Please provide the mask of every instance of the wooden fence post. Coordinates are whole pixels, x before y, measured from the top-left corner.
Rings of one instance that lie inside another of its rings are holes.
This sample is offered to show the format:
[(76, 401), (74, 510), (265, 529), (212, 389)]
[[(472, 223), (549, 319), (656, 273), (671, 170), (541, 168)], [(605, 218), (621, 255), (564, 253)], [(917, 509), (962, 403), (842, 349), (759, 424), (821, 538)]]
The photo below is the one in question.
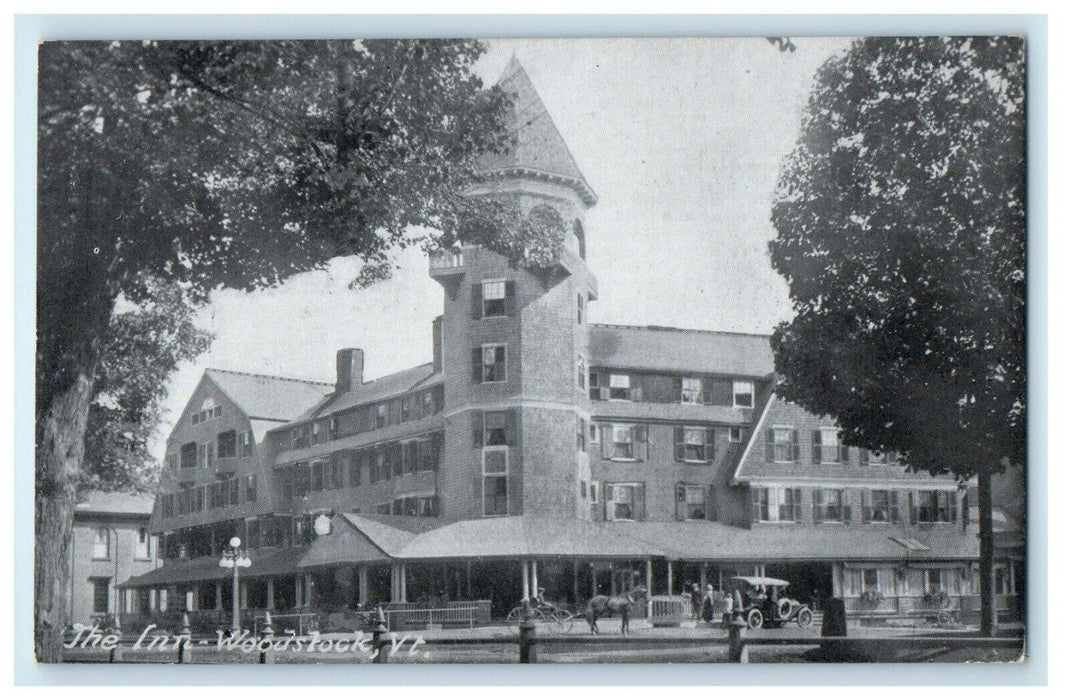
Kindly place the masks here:
[(523, 620), (519, 626), (519, 659), (521, 664), (532, 664), (537, 663), (536, 626), (534, 620), (534, 610), (528, 599), (523, 602)]
[(382, 664), (389, 663), (389, 655), (390, 641), (386, 639), (385, 634), (388, 630), (386, 626), (386, 620), (381, 605), (376, 607), (375, 615), (372, 621), (374, 625), (372, 629), (372, 647), (374, 651), (373, 663)]

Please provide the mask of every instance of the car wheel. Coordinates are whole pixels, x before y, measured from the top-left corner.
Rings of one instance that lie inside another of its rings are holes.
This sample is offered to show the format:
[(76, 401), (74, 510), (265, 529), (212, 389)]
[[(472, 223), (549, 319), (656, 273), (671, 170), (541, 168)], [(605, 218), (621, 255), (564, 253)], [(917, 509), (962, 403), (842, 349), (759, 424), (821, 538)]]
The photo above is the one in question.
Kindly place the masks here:
[(747, 615), (747, 622), (750, 629), (757, 629), (761, 628), (764, 622), (764, 616), (761, 611), (757, 609), (752, 609)]
[(811, 610), (807, 608), (804, 608), (799, 611), (797, 618), (798, 625), (801, 627), (808, 627), (812, 622), (813, 618), (813, 614)]

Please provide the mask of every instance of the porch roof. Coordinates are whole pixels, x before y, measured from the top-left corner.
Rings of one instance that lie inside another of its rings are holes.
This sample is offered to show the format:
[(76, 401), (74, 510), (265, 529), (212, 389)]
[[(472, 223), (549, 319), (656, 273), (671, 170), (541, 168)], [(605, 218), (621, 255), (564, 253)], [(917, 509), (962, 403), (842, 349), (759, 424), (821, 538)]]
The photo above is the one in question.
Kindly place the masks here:
[[(132, 577), (119, 585), (120, 588), (160, 587), (183, 583), (193, 583), (226, 579), (231, 576), (230, 570), (219, 567), (219, 556), (204, 556), (188, 560), (169, 561), (163, 566), (138, 576)], [(267, 548), (252, 551), (248, 554), (252, 562), (251, 566), (241, 572), (243, 578), (286, 575), (296, 572), (298, 562), (308, 549), (308, 544), (283, 549)]]

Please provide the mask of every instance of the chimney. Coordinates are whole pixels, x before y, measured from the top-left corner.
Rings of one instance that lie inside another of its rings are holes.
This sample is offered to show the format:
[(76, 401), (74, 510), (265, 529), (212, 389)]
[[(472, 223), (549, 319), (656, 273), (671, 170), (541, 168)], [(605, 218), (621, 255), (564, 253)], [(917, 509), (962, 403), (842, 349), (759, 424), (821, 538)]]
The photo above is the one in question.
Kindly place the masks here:
[(441, 373), (443, 369), (443, 342), (442, 338), (443, 326), (443, 316), (440, 315), (433, 320), (432, 325), (433, 361), (433, 373)]
[(362, 349), (347, 348), (338, 351), (336, 357), (337, 376), (336, 381), (336, 394), (342, 394), (348, 392), (355, 386), (360, 386), (363, 382), (363, 353)]

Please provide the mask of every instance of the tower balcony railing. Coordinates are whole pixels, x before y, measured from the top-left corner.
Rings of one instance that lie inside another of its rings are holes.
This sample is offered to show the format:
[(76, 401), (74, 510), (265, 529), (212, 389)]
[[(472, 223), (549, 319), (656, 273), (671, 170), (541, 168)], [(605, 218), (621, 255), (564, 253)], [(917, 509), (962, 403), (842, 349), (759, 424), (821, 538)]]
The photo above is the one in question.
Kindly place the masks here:
[(433, 271), (439, 271), (462, 268), (465, 263), (463, 251), (453, 250), (433, 252), (430, 256), (430, 269)]

